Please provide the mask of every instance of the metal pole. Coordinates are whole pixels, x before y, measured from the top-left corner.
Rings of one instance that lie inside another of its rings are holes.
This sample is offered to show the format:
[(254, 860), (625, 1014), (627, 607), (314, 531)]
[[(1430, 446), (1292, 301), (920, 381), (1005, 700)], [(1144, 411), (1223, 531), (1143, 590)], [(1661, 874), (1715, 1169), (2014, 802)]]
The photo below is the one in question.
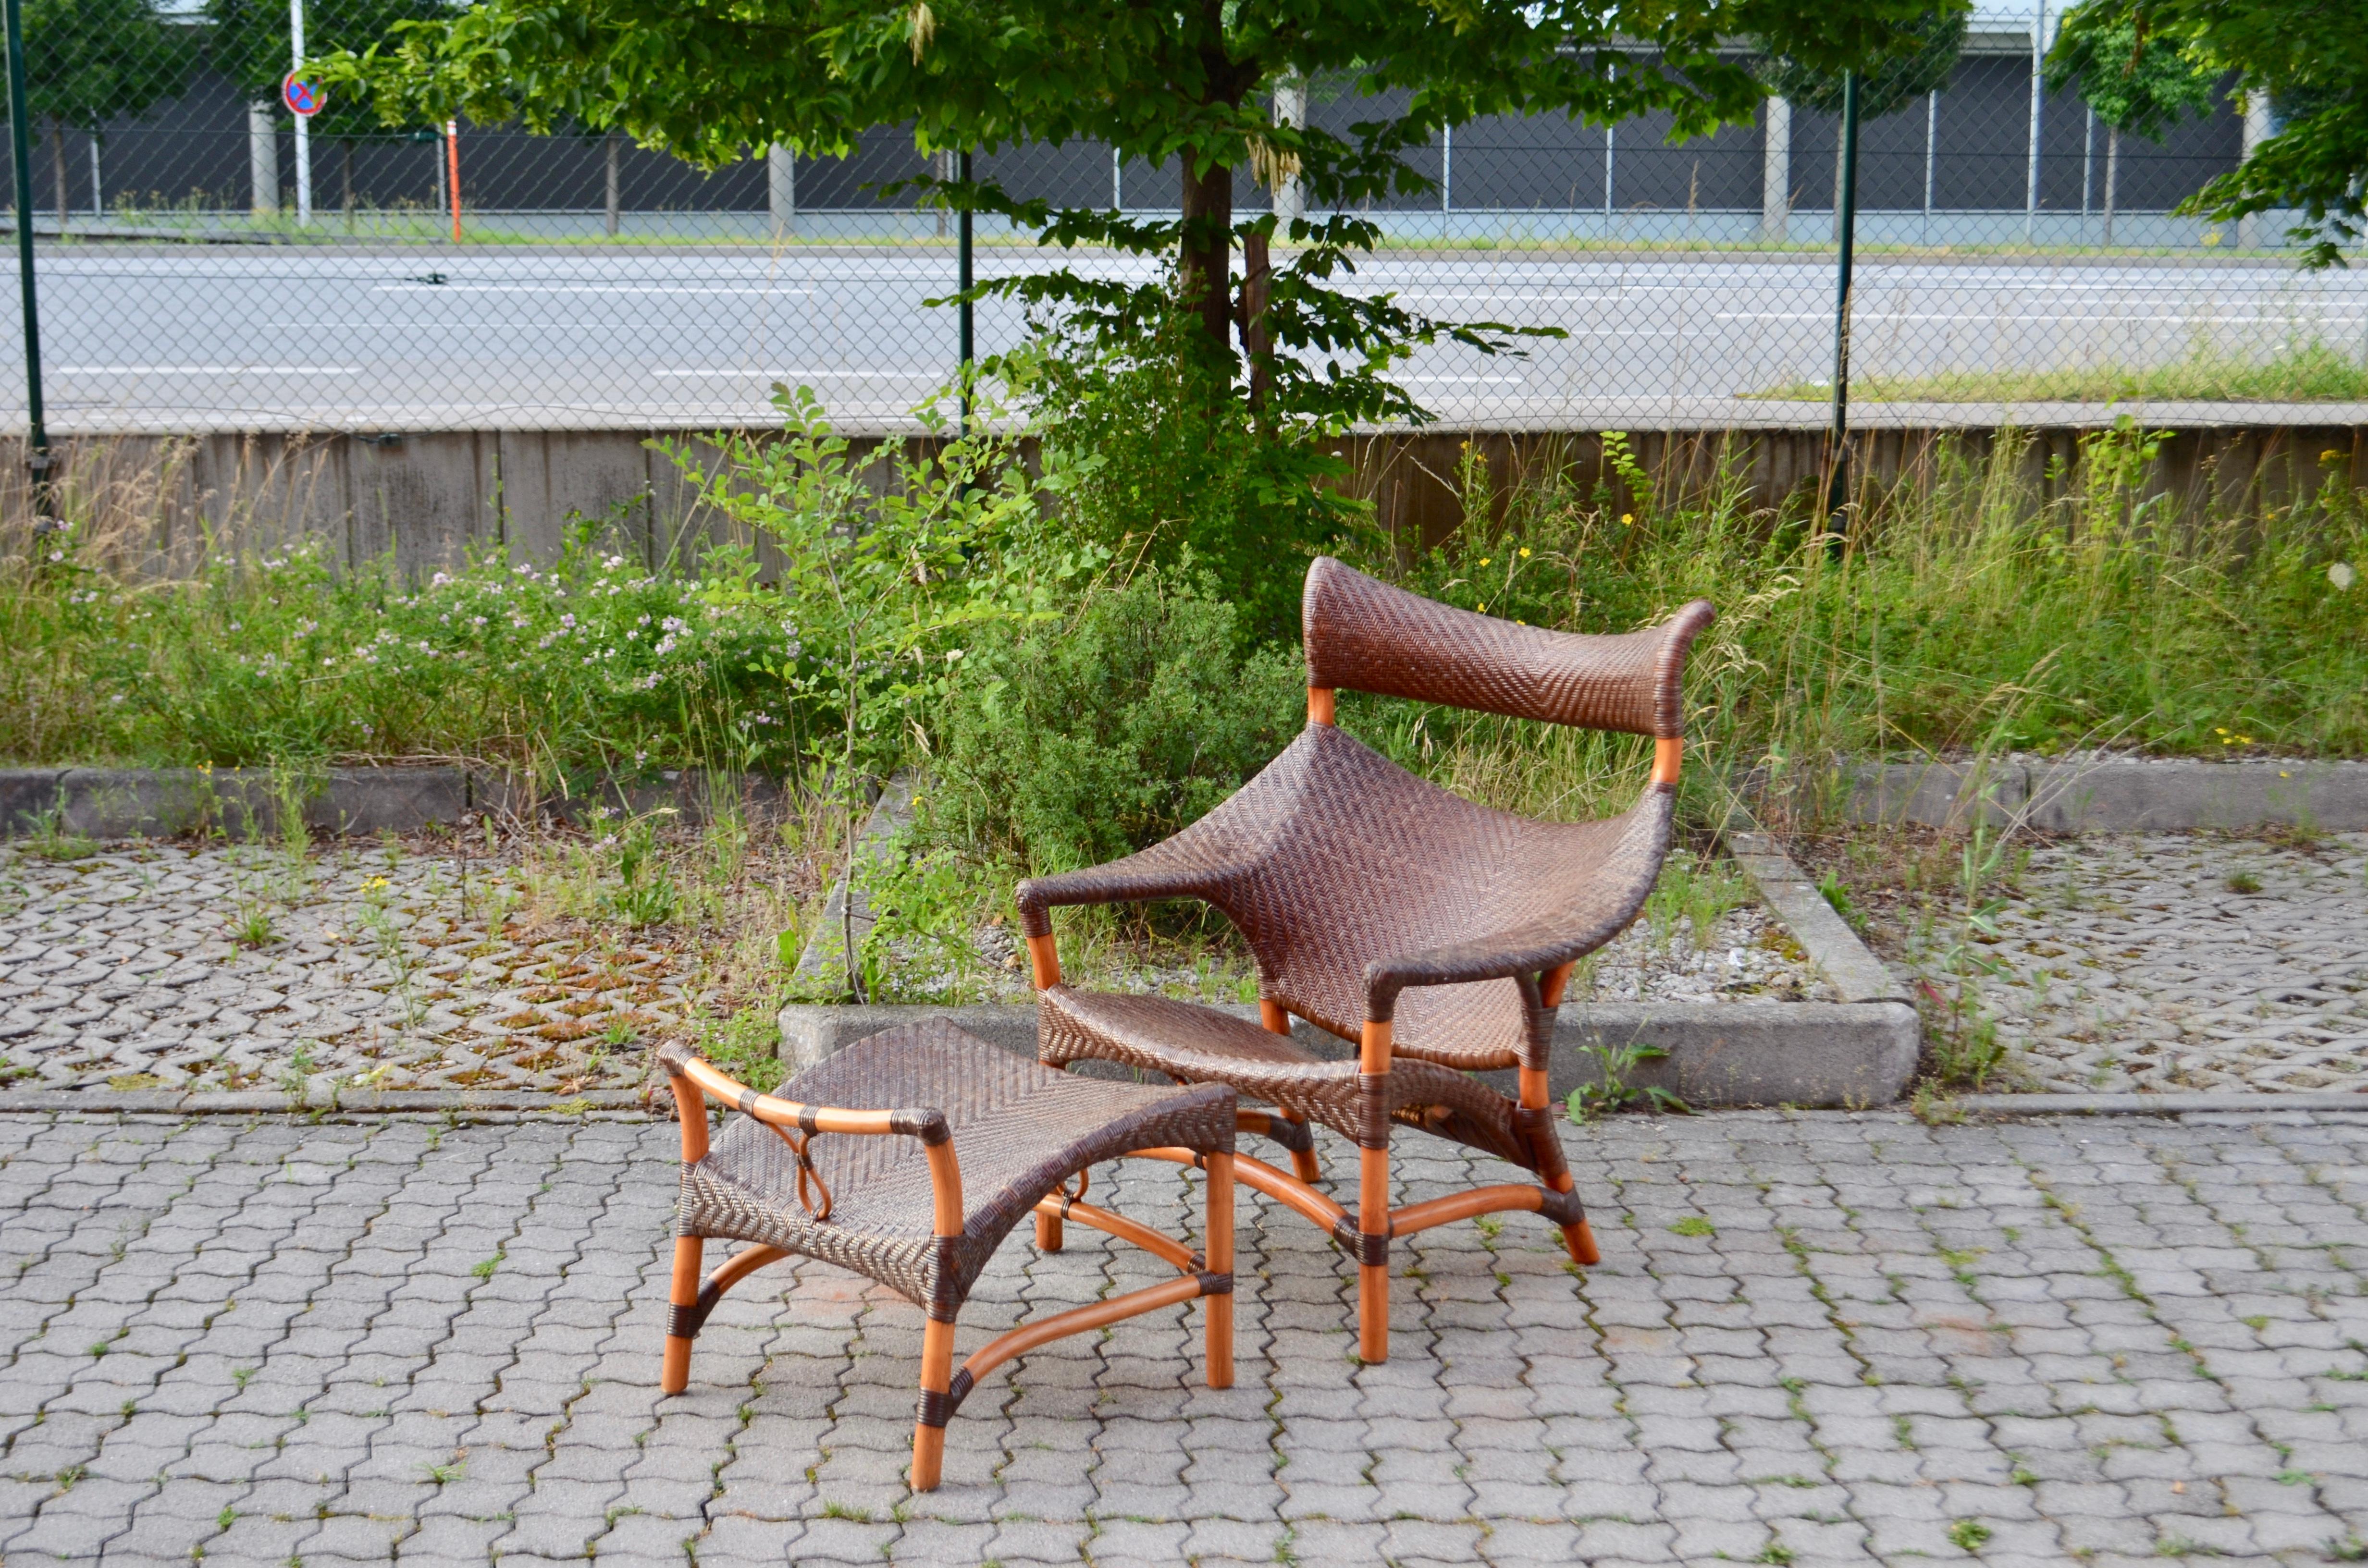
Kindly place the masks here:
[(1844, 76), (1839, 180), (1836, 197), (1837, 281), (1832, 415), (1828, 480), (1823, 506), (1834, 533), (1843, 532), (1849, 480), (1848, 438), (1848, 403), (1854, 252), (1855, 195), (1859, 134), (1859, 83), (1854, 72)]
[[(307, 116), (296, 115), (293, 140), (298, 225), (309, 227), (313, 217), (313, 199), (309, 150), (309, 128)], [(302, 0), (290, 0), (291, 54), (291, 71), (301, 72), (304, 62), (305, 42)]]
[(1938, 88), (1928, 92), (1928, 117), (1923, 193), (1924, 244), (1930, 244), (1930, 224), (1933, 214), (1936, 191)]
[[(966, 199), (958, 216), (958, 286), (962, 297), (959, 304), (959, 349), (962, 379), (961, 395), (961, 431), (968, 434), (972, 405), (970, 379), (974, 355), (974, 305), (968, 296), (973, 283), (973, 213)], [(972, 155), (965, 150), (958, 157), (958, 177), (966, 188), (972, 177)]]
[(30, 475), (36, 531), (49, 531), (54, 513), (50, 478), (51, 458), (45, 423), (35, 267), (28, 101), (20, 0), (0, 0), (0, 12), (4, 12), (17, 234), (19, 267), (28, 425), (28, 468)]
[(1605, 237), (1610, 240), (1612, 231), (1614, 165), (1615, 152), (1615, 127), (1608, 122), (1605, 128), (1603, 213), (1605, 222)]
[(461, 200), (457, 138), (457, 118), (447, 121), (444, 128), (443, 145), (446, 193), (449, 204), (451, 238), (457, 244), (461, 241)]
[(2044, 117), (2046, 0), (2036, 0), (2032, 40), (2027, 176), (2025, 244), (2035, 244), (2035, 222), (2040, 193), (2041, 151)]

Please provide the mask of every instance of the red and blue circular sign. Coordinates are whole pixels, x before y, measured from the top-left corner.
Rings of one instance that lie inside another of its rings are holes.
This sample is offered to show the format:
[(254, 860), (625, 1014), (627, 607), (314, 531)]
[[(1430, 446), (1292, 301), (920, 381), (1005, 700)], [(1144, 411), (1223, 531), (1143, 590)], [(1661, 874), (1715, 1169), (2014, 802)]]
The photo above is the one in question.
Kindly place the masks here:
[(319, 84), (302, 79), (298, 73), (290, 71), (282, 81), (282, 101), (294, 115), (308, 119), (318, 114), (325, 106), (325, 93)]

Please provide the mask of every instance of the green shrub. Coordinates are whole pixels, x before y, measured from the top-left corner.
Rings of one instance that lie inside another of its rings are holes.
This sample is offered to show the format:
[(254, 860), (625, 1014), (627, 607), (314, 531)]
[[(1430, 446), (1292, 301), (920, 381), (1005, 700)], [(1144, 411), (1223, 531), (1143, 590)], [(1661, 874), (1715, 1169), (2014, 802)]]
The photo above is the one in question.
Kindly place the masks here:
[(0, 635), (27, 656), (0, 662), (0, 757), (16, 764), (112, 761), (192, 766), (435, 755), (503, 760), (547, 773), (652, 769), (712, 761), (770, 768), (795, 758), (798, 715), (760, 665), (781, 656), (781, 612), (746, 551), (718, 551), (697, 577), (649, 570), (593, 524), (578, 527), (549, 571), (488, 555), (407, 585), (384, 562), (341, 573), (309, 544), (279, 555), (216, 558), (190, 580), (138, 583), (60, 551), (63, 560), (0, 564)]
[(1020, 354), (1001, 362), (1031, 415), (1042, 448), (1044, 492), (1053, 499), (1064, 532), (1130, 560), (1170, 569), (1189, 559), (1241, 613), (1241, 631), (1255, 640), (1297, 641), (1301, 584), (1309, 561), (1370, 532), (1370, 506), (1334, 487), (1348, 469), (1322, 445), (1325, 428), (1306, 422), (1261, 422), (1227, 384), (1212, 383), (1190, 348), (1198, 324), (1169, 322), (1138, 352), (1097, 354), (1085, 341), (1069, 342), (1066, 353)]
[(928, 813), (934, 830), (1041, 873), (1112, 859), (1169, 835), (1213, 808), (1291, 741), (1304, 716), (1304, 673), (1293, 649), (1243, 647), (1237, 609), (1184, 574), (1146, 569), (1123, 586), (1090, 592), (1067, 623), (1024, 631), (999, 631), (973, 648), (965, 676), (939, 710)]

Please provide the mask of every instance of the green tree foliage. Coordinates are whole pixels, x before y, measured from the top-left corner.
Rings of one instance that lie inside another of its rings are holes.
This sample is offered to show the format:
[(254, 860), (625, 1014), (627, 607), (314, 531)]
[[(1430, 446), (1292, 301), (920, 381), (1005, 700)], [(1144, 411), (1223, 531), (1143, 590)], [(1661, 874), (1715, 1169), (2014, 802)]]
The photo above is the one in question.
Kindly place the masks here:
[(2146, 40), (2176, 48), (2197, 74), (2211, 79), (2235, 72), (2246, 94), (2267, 93), (2283, 123), (2234, 170), (2209, 182), (2178, 210), (2226, 223), (2270, 210), (2296, 213), (2286, 236), (2305, 248), (2304, 264), (2319, 267), (2344, 263), (2341, 248), (2368, 230), (2368, 8), (2360, 0), (2089, 0), (2084, 25), (2100, 30), (2120, 22)]
[[(206, 0), (205, 11), (211, 27), (207, 56), (214, 67), (230, 79), (245, 100), (279, 104), (281, 85), (291, 65), (289, 8), (283, 0)], [(451, 13), (448, 0), (305, 0), (306, 48), (311, 56), (369, 48), (388, 39), (398, 22), (430, 20)], [(350, 210), (355, 201), (352, 175), (354, 142), (384, 131), (378, 111), (362, 94), (331, 93), (325, 108), (312, 120), (311, 135), (336, 141), (341, 153), (342, 204)]]
[(2092, 0), (2067, 12), (2046, 63), (2046, 82), (2051, 92), (2076, 84), (2083, 101), (2112, 130), (2157, 141), (2181, 118), (2209, 114), (2214, 96), (2214, 77), (2171, 39), (2142, 32), (2134, 17)]
[[(1916, 98), (1947, 87), (1962, 51), (1970, 17), (1970, 6), (1963, 3), (1934, 7), (1902, 28), (1903, 48), (1861, 73), (1859, 87), (1861, 119), (1880, 119)], [(1839, 114), (1843, 107), (1843, 74), (1772, 49), (1764, 74), (1771, 94), (1819, 113)]]
[(136, 117), (185, 89), (196, 60), (188, 29), (165, 24), (151, 0), (26, 0), (23, 10), (28, 116), (50, 128), (56, 203), (62, 226), (69, 212), (63, 133), (71, 127), (96, 135), (112, 119)]
[[(1762, 91), (1750, 68), (1725, 48), (1737, 35), (1763, 36), (1814, 68), (1829, 71), (1888, 55), (1924, 7), (1918, 0), (1206, 0), (1155, 7), (1111, 0), (487, 0), (445, 21), (405, 29), (400, 44), (335, 62), (341, 80), (369, 83), (389, 113), (624, 129), (643, 143), (712, 167), (774, 142), (818, 155), (846, 152), (867, 128), (908, 125), (923, 151), (1087, 142), (1176, 170), (1178, 217), (1158, 218), (1018, 199), (993, 185), (927, 181), (948, 202), (1011, 216), (1053, 244), (1111, 246), (1167, 260), (1166, 281), (1143, 287), (1063, 272), (985, 286), (1061, 306), (1116, 333), (1156, 317), (1147, 293), (1166, 293), (1201, 329), (1192, 351), (1270, 421), (1406, 418), (1420, 413), (1385, 373), (1417, 344), (1449, 337), (1489, 350), (1510, 346), (1512, 334), (1491, 324), (1440, 324), (1384, 297), (1331, 288), (1379, 233), (1355, 209), (1372, 199), (1429, 186), (1401, 157), (1451, 126), (1487, 114), (1565, 113), (1600, 122), (1666, 110), (1680, 138), (1748, 117)], [(1269, 94), (1282, 79), (1322, 80), (1373, 108), (1342, 131), (1276, 123)], [(1234, 211), (1234, 172), (1242, 168), (1270, 185), (1296, 172), (1309, 214), (1288, 224), (1289, 259), (1269, 259), (1276, 218)]]
[[(209, 62), (230, 80), (245, 99), (279, 104), (281, 84), (291, 64), (289, 7), (284, 0), (206, 0), (205, 13), (211, 25)], [(307, 54), (317, 56), (347, 50), (365, 50), (391, 37), (397, 22), (430, 20), (451, 14), (446, 0), (306, 0), (304, 12)], [(342, 139), (366, 136), (383, 130), (375, 108), (361, 95), (332, 95), (325, 108), (312, 120), (313, 134)]]

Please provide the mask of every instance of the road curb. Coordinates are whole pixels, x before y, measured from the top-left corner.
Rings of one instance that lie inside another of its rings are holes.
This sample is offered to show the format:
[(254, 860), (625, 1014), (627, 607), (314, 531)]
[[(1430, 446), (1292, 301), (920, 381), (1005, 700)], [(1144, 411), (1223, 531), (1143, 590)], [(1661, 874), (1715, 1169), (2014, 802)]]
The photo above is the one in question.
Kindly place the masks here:
[(1914, 824), (1946, 829), (2015, 825), (2060, 834), (2249, 829), (2283, 825), (2326, 831), (2368, 831), (2368, 762), (2279, 760), (2209, 761), (2162, 758), (2109, 757), (2066, 761), (2000, 759), (1902, 763), (1849, 762), (1839, 772), (1842, 814), (1850, 821), (1875, 825)]
[(0, 1114), (203, 1115), (316, 1115), (343, 1116), (441, 1115), (466, 1119), (526, 1115), (570, 1117), (646, 1111), (643, 1094), (634, 1090), (605, 1090), (565, 1096), (549, 1092), (404, 1091), (313, 1097), (302, 1094), (237, 1092), (18, 1090), (0, 1092)]
[(714, 801), (729, 795), (748, 814), (769, 817), (787, 811), (789, 788), (780, 779), (684, 770), (641, 781), (606, 780), (573, 794), (561, 795), (498, 772), (455, 766), (387, 766), (290, 777), (272, 768), (164, 769), (81, 767), (0, 769), (0, 836), (31, 835), (52, 824), (60, 833), (105, 841), (168, 836), (218, 827), (238, 838), (277, 834), (283, 790), (298, 796), (307, 826), (336, 835), (402, 833), (459, 823), (469, 812), (579, 822), (601, 808), (637, 815), (669, 810), (694, 825), (708, 819)]
[(2273, 1094), (2209, 1091), (2187, 1093), (2055, 1093), (1973, 1095), (1954, 1097), (1944, 1103), (1967, 1114), (2009, 1118), (2059, 1116), (2168, 1116), (2192, 1114), (2250, 1114), (2340, 1112), (2368, 1115), (2368, 1092), (2304, 1091)]

